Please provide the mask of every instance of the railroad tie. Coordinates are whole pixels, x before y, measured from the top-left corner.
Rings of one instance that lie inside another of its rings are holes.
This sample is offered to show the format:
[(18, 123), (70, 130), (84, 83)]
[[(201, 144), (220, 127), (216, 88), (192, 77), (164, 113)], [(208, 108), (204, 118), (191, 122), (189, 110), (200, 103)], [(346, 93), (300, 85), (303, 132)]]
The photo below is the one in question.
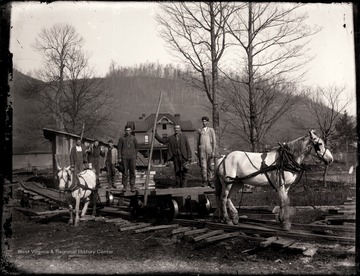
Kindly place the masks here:
[(230, 232), (232, 233), (221, 234), (223, 235), (218, 235), (211, 237), (205, 239), (206, 242), (211, 242), (225, 239), (235, 237), (240, 235), (240, 233), (238, 232)]
[(140, 233), (152, 231), (161, 230), (172, 228), (175, 228), (179, 226), (178, 224), (172, 224), (170, 225), (163, 225), (155, 226), (151, 226), (141, 229), (137, 229), (136, 228), (135, 233)]
[(135, 225), (133, 224), (127, 226), (121, 227), (120, 226), (119, 231), (125, 231), (134, 230), (136, 229), (148, 227), (148, 226), (152, 224), (148, 223), (136, 223)]
[(224, 232), (224, 230), (216, 230), (209, 232), (202, 235), (197, 236), (193, 238), (192, 239), (193, 242), (197, 242), (213, 236), (223, 234)]
[(200, 228), (202, 229), (198, 229), (190, 230), (184, 233), (185, 236), (189, 236), (190, 235), (203, 233), (208, 231), (210, 229), (206, 228)]
[(173, 235), (182, 233), (188, 231), (195, 229), (197, 228), (191, 227), (180, 227), (178, 228), (173, 230), (172, 233)]

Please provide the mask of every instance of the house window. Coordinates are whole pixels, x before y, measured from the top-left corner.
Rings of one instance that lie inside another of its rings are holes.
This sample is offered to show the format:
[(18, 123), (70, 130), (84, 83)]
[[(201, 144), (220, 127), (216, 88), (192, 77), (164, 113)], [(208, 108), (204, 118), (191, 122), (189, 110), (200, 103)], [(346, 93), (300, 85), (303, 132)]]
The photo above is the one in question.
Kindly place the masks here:
[(145, 144), (148, 144), (149, 142), (149, 136), (147, 133), (144, 137)]
[(167, 124), (162, 124), (162, 129), (165, 130), (167, 129)]

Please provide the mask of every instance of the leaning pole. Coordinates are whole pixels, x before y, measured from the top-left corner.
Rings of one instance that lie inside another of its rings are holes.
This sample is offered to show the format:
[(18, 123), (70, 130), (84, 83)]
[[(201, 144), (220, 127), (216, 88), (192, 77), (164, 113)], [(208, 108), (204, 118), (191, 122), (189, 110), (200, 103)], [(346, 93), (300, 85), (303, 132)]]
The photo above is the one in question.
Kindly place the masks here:
[(148, 205), (147, 204), (148, 190), (150, 174), (152, 159), (153, 149), (154, 145), (155, 133), (157, 120), (160, 108), (162, 95), (162, 90), (160, 93), (158, 105), (156, 113), (153, 127), (151, 143), (149, 159), (148, 160), (148, 165), (146, 177), (145, 182), (144, 201), (144, 206)]

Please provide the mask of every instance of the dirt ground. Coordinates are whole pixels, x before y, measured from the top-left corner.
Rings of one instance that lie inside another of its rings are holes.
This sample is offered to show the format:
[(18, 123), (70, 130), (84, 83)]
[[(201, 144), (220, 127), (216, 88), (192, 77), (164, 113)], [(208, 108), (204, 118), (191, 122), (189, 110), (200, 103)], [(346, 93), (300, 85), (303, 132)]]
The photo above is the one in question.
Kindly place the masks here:
[[(82, 221), (78, 227), (67, 225), (68, 215), (60, 215), (47, 219), (38, 220), (32, 219), (18, 211), (13, 211), (12, 216), (11, 230), (6, 233), (5, 243), (2, 254), (2, 268), (3, 274), (21, 274), (25, 273), (36, 274), (113, 274), (169, 275), (173, 274), (202, 275), (259, 275), (263, 274), (304, 275), (355, 275), (354, 256), (333, 251), (317, 253), (310, 259), (299, 254), (295, 254), (283, 249), (266, 248), (259, 250), (250, 250), (258, 247), (258, 241), (241, 238), (234, 238), (209, 244), (199, 243), (194, 244), (180, 236), (171, 236), (171, 230), (164, 230), (151, 233), (136, 234), (125, 232), (120, 232), (115, 224), (102, 221)], [(297, 212), (297, 216), (305, 216), (309, 220), (311, 213), (301, 214)], [(298, 217), (293, 219), (299, 221)], [(314, 218), (319, 214), (314, 214)]]

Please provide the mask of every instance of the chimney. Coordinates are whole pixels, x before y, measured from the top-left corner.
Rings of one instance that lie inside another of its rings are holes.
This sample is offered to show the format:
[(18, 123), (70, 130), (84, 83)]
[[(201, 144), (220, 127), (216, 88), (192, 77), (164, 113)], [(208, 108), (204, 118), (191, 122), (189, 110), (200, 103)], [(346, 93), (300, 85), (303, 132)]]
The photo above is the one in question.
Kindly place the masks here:
[(174, 114), (174, 117), (180, 119), (180, 114)]
[(144, 119), (146, 115), (144, 114), (142, 114), (142, 118)]

